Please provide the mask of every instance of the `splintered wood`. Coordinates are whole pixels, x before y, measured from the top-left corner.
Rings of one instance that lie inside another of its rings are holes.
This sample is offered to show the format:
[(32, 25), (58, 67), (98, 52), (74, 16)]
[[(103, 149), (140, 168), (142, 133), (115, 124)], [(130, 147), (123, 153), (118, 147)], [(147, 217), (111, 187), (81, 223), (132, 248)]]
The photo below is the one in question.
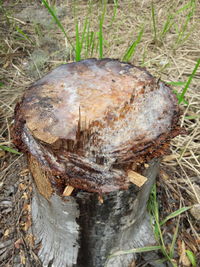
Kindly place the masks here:
[[(170, 87), (155, 78), (146, 70), (126, 63), (111, 59), (87, 59), (80, 61), (61, 65), (33, 84), (26, 90), (22, 99), (15, 108), (15, 122), (12, 129), (12, 137), (15, 144), (20, 150), (36, 161), (38, 166), (30, 161), (31, 174), (37, 182), (39, 190), (46, 198), (51, 196), (53, 192), (64, 192), (61, 186), (69, 184), (75, 188), (90, 192), (102, 194), (120, 190), (127, 190), (129, 186), (129, 180), (127, 176), (127, 169), (136, 171), (138, 166), (151, 160), (164, 155), (168, 152), (171, 139), (180, 133), (180, 128), (177, 124), (179, 117), (179, 109), (176, 97)], [(47, 181), (51, 190), (45, 193)], [(57, 173), (60, 178), (56, 179)]]
[(144, 176), (143, 176), (136, 172), (131, 170), (128, 171), (128, 175), (130, 182), (131, 182), (139, 187), (141, 187), (147, 180), (148, 179)]
[(63, 196), (70, 196), (74, 189), (75, 188), (69, 185), (67, 186), (66, 186), (65, 190), (64, 188)]
[(104, 202), (102, 195), (100, 195), (98, 196), (98, 200), (102, 205)]

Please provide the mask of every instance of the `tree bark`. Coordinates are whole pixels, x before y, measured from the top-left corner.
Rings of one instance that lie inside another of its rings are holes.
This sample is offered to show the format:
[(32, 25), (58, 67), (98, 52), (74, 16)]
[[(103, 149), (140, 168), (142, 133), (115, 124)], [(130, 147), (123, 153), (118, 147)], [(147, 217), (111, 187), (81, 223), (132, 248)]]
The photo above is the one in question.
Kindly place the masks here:
[[(33, 229), (37, 242), (41, 242), (39, 256), (44, 266), (51, 264), (56, 267), (81, 267), (128, 266), (136, 255), (129, 254), (108, 259), (110, 254), (116, 251), (154, 244), (153, 234), (146, 209), (146, 204), (158, 171), (159, 158), (168, 151), (171, 139), (179, 133), (181, 129), (177, 125), (179, 114), (176, 98), (169, 87), (152, 77), (146, 70), (115, 60), (108, 59), (100, 60), (90, 59), (79, 62), (62, 65), (35, 83), (26, 91), (22, 100), (16, 107), (13, 134), (15, 145), (27, 154), (29, 167), (35, 184), (32, 203)], [(134, 170), (148, 179), (143, 185), (137, 186), (131, 183), (131, 176)]]
[(142, 247), (148, 245), (155, 245), (154, 235), (152, 229), (146, 209), (146, 205), (152, 185), (154, 182), (158, 171), (159, 161), (153, 160), (147, 169), (143, 170), (143, 174), (149, 179), (140, 190), (136, 185), (131, 185), (128, 190), (121, 190), (102, 195), (103, 203), (99, 201), (98, 194), (85, 192), (78, 192), (67, 197), (62, 198), (56, 194), (52, 195), (49, 200), (45, 199), (35, 188), (34, 190), (32, 206), (33, 233), (37, 238), (37, 242), (41, 242), (41, 248), (39, 252), (39, 256), (44, 266), (48, 266), (49, 262), (53, 262), (53, 266), (66, 266), (89, 267), (114, 266), (118, 267), (127, 266), (135, 259), (135, 254), (129, 254), (112, 258), (108, 261), (108, 256), (116, 251)]

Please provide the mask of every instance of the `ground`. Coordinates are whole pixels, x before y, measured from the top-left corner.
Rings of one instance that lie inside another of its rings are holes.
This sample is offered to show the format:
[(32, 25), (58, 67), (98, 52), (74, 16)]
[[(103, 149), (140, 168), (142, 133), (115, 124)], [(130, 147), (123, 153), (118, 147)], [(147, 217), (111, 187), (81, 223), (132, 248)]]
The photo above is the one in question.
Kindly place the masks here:
[[(32, 184), (24, 156), (12, 153), (12, 151), (5, 151), (8, 147), (14, 148), (10, 134), (13, 122), (14, 107), (26, 88), (33, 82), (58, 65), (75, 60), (75, 54), (70, 45), (69, 40), (74, 44), (77, 36), (75, 25), (79, 25), (80, 41), (85, 30), (85, 38), (82, 48), (82, 58), (89, 57), (99, 57), (98, 37), (101, 33), (99, 19), (103, 20), (103, 57), (123, 59), (127, 49), (134, 41), (139, 40), (131, 47), (136, 49), (134, 55), (128, 59), (133, 64), (147, 68), (154, 76), (166, 82), (171, 82), (173, 89), (179, 97), (200, 57), (200, 20), (199, 16), (200, 6), (199, 1), (174, 1), (170, 0), (160, 1), (154, 1), (153, 6), (149, 0), (137, 1), (125, 0), (104, 2), (104, 6), (100, 1), (62, 1), (50, 0), (45, 3), (51, 5), (58, 19), (57, 24), (41, 1), (19, 1), (0, 1), (0, 117), (0, 143), (1, 147), (0, 154), (0, 213), (0, 239), (0, 266), (41, 266), (37, 257), (37, 248), (34, 244), (34, 238), (31, 232), (31, 223), (30, 208)], [(172, 141), (171, 153), (162, 159), (160, 174), (157, 180), (157, 198), (161, 220), (179, 208), (192, 206), (192, 208), (168, 221), (162, 228), (166, 250), (170, 247), (173, 237), (177, 236), (173, 247), (175, 251), (172, 258), (177, 266), (192, 266), (189, 254), (196, 258), (196, 266), (200, 266), (200, 164), (199, 160), (200, 144), (200, 115), (199, 111), (200, 99), (200, 69), (197, 69), (185, 95), (185, 101), (180, 104), (182, 114), (180, 122), (184, 132)], [(136, 262), (132, 266), (147, 266), (142, 263)], [(60, 21), (63, 26), (63, 31), (59, 25)], [(177, 224), (180, 225), (176, 236)], [(105, 18), (101, 18), (104, 11)], [(65, 30), (68, 38), (63, 34)]]

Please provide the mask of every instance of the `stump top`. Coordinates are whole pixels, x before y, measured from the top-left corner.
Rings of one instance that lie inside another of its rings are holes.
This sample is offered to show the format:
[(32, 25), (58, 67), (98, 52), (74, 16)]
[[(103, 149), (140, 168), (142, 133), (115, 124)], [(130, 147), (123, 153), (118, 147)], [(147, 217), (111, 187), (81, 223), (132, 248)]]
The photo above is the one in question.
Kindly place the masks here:
[[(176, 97), (168, 86), (152, 77), (146, 70), (116, 60), (108, 59), (99, 60), (90, 59), (67, 64), (60, 66), (32, 85), (25, 93), (21, 103), (16, 107), (15, 130), (19, 132), (15, 136), (15, 143), (23, 150), (24, 148), (37, 157), (48, 152), (52, 156), (45, 157), (52, 167), (60, 164), (61, 173), (66, 173), (66, 163), (58, 164), (58, 158), (65, 158), (69, 166), (69, 161), (75, 165), (87, 165), (86, 169), (93, 164), (98, 164), (98, 172), (103, 172), (104, 167), (111, 170), (113, 166), (122, 165), (137, 159), (145, 161), (148, 155), (152, 157), (161, 155), (165, 150), (170, 138), (178, 134), (175, 129), (178, 117), (178, 109)], [(42, 152), (38, 154), (31, 147), (30, 136), (40, 147)], [(107, 181), (101, 182), (95, 178), (92, 183), (105, 185)], [(79, 172), (76, 178), (71, 174), (75, 180), (84, 173)], [(89, 183), (89, 192), (94, 186)], [(107, 183), (113, 181), (108, 176)], [(125, 177), (120, 185), (125, 184)], [(44, 147), (48, 149), (44, 152)]]

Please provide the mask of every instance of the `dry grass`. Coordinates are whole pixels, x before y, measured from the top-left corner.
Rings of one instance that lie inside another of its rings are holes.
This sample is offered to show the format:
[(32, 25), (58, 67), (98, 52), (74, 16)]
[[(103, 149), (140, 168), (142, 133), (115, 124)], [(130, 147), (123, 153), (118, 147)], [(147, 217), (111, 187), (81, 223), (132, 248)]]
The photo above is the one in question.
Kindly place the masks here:
[[(190, 1), (154, 1), (154, 6), (156, 18), (157, 41), (154, 37), (151, 16), (151, 6), (150, 1), (137, 1), (125, 0), (119, 2), (116, 17), (112, 23), (114, 3), (108, 4), (103, 30), (104, 36), (104, 57), (122, 58), (127, 48), (136, 37), (142, 26), (144, 26), (144, 34), (141, 42), (137, 47), (132, 63), (136, 65), (144, 66), (155, 76), (165, 81), (179, 81), (186, 82), (193, 69), (200, 54), (200, 21), (199, 17), (200, 5), (197, 1), (195, 10), (186, 29), (183, 33), (183, 37), (188, 37), (185, 41), (177, 42), (183, 25), (187, 15), (187, 9), (175, 16), (174, 24), (162, 39), (160, 35), (169, 13), (181, 8)], [(17, 4), (1, 4), (2, 8), (0, 12), (0, 61), (1, 66), (0, 73), (0, 144), (12, 146), (12, 141), (10, 135), (10, 128), (12, 124), (14, 107), (24, 90), (32, 82), (54, 67), (67, 61), (73, 60), (74, 55), (60, 30), (39, 2), (32, 4), (32, 2), (17, 1)], [(183, 114), (181, 118), (181, 123), (188, 133), (177, 137), (172, 141), (172, 156), (165, 157), (162, 164), (165, 176), (161, 173), (159, 182), (161, 195), (163, 190), (165, 197), (174, 199), (176, 203), (171, 210), (180, 206), (186, 206), (200, 204), (200, 115), (199, 109), (200, 103), (200, 68), (196, 74), (186, 94), (187, 105), (182, 104)], [(196, 256), (200, 256), (200, 239), (198, 223), (189, 212), (182, 216), (182, 226), (180, 236), (185, 243), (186, 247), (194, 252)], [(75, 40), (75, 29), (74, 8), (69, 1), (57, 1), (57, 13), (71, 39)], [(1, 163), (1, 187), (12, 167), (13, 162), (18, 160), (17, 156), (0, 151)], [(89, 16), (91, 23), (91, 29), (98, 32), (98, 17), (101, 13), (100, 3), (93, 1), (92, 10)], [(80, 20), (80, 26), (88, 12), (87, 3), (79, 1), (75, 11), (75, 16)], [(184, 235), (185, 230), (190, 235), (191, 239)], [(98, 58), (98, 49), (93, 56)], [(180, 92), (182, 88), (177, 86), (176, 90)], [(19, 33), (19, 28), (23, 31), (24, 35)], [(163, 213), (167, 213), (169, 206)], [(181, 267), (181, 261), (180, 256), (179, 261)]]

